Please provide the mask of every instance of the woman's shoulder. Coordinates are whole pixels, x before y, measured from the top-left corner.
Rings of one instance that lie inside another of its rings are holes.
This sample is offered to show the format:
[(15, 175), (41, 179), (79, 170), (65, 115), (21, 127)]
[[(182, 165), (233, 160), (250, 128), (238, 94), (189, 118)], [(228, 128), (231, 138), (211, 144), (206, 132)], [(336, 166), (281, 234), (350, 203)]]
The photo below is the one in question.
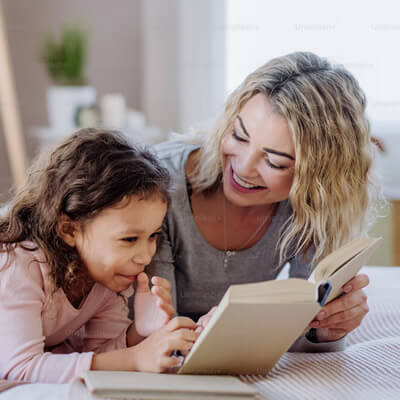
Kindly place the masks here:
[(163, 142), (154, 146), (153, 149), (161, 163), (166, 167), (173, 176), (183, 176), (184, 174), (185, 164), (188, 157), (191, 152), (199, 148), (199, 145), (189, 144), (179, 140), (170, 140), (172, 141)]
[(293, 213), (293, 209), (291, 203), (289, 199), (285, 199), (287, 200), (283, 200), (278, 203), (276, 211), (274, 217), (278, 217), (278, 218), (282, 219), (282, 223), (286, 222), (287, 218)]

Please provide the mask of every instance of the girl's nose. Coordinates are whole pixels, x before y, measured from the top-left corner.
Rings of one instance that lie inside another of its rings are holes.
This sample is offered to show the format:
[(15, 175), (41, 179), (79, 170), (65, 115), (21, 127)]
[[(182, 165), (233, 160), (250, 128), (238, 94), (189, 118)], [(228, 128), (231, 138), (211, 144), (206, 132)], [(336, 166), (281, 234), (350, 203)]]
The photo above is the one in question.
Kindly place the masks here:
[(145, 266), (149, 264), (150, 264), (154, 252), (152, 248), (153, 247), (151, 243), (146, 243), (141, 246), (137, 248), (135, 253), (133, 257), (133, 261), (137, 264)]

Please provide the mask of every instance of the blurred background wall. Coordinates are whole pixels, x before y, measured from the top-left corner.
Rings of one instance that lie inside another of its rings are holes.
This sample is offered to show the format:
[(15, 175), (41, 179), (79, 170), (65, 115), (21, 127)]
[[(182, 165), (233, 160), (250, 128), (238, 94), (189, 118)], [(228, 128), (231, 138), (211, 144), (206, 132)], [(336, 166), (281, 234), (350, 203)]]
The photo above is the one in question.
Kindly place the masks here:
[[(400, 54), (396, 47), (400, 40), (400, 7), (396, 0), (372, 2), (338, 0), (330, 3), (308, 0), (299, 3), (294, 0), (285, 0), (278, 3), (266, 0), (116, 0), (112, 2), (105, 0), (2, 0), (6, 29), (28, 159), (29, 163), (43, 145), (34, 133), (36, 128), (48, 126), (46, 91), (52, 84), (40, 59), (40, 46), (45, 32), (59, 34), (66, 23), (78, 23), (89, 32), (89, 49), (86, 73), (89, 83), (96, 89), (98, 100), (106, 93), (118, 93), (124, 96), (127, 107), (144, 115), (149, 135), (159, 138), (171, 131), (187, 131), (190, 127), (209, 129), (222, 111), (224, 100), (249, 72), (269, 59), (296, 50), (309, 50), (343, 64), (354, 74), (368, 94), (369, 112), (374, 135), (382, 139), (387, 152), (377, 155), (378, 170), (381, 175), (385, 193), (390, 200), (372, 233), (385, 236), (384, 244), (372, 263), (386, 265), (393, 264), (397, 249), (396, 229), (400, 231), (400, 214), (396, 211), (400, 201), (400, 161), (397, 153), (400, 148), (400, 65)], [(9, 199), (12, 182), (2, 129), (0, 124), (0, 205)]]
[[(106, 0), (92, 0), (86, 1), (70, 0), (66, 1), (60, 0), (3, 0), (4, 15), (11, 59), (20, 109), (23, 131), (26, 139), (27, 151), (30, 160), (37, 152), (37, 143), (32, 135), (32, 127), (47, 125), (46, 90), (51, 83), (44, 67), (40, 60), (40, 46), (43, 34), (48, 31), (59, 33), (63, 24), (76, 21), (86, 27), (90, 35), (90, 41), (87, 70), (88, 79), (99, 93), (122, 91), (131, 107), (140, 108), (141, 102), (141, 31), (140, 22), (141, 0), (119, 0), (114, 3)], [(11, 184), (11, 177), (2, 132), (0, 138), (1, 147), (0, 152), (0, 201), (7, 197), (7, 189)]]

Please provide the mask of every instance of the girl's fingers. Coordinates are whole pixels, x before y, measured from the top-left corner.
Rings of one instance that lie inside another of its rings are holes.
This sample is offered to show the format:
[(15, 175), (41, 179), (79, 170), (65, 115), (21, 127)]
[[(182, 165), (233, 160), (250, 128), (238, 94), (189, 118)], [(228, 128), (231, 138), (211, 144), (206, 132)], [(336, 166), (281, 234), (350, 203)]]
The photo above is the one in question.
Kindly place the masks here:
[(172, 297), (170, 293), (170, 291), (168, 291), (164, 288), (159, 286), (153, 286), (151, 290), (151, 291), (155, 296), (164, 301), (172, 304)]
[(195, 342), (197, 339), (199, 335), (199, 334), (194, 331), (196, 330), (186, 329), (182, 329), (180, 330), (175, 332), (175, 336), (176, 335), (182, 340), (193, 342)]
[(171, 287), (171, 285), (169, 281), (165, 279), (160, 277), (155, 276), (153, 277), (152, 277), (151, 281), (154, 286), (159, 286), (164, 288), (168, 291), (170, 291)]
[(177, 350), (182, 351), (190, 351), (193, 346), (194, 343), (190, 341), (187, 341), (173, 337), (169, 339), (168, 338), (167, 345), (164, 350), (164, 355), (170, 355), (173, 351)]
[(182, 351), (181, 353), (184, 358), (187, 357), (190, 351)]
[(213, 306), (208, 313), (199, 318), (197, 324), (199, 331), (202, 331), (206, 326), (217, 308), (217, 306)]
[(147, 274), (143, 272), (142, 271), (139, 275), (138, 273), (137, 280), (136, 293), (145, 293), (150, 291), (149, 284), (149, 280)]
[(190, 329), (194, 330), (196, 329), (196, 325), (194, 321), (187, 317), (175, 317), (168, 323), (165, 329), (169, 332), (172, 332), (182, 328)]
[(164, 312), (168, 318), (170, 318), (175, 314), (175, 310), (173, 306), (167, 303), (161, 302), (157, 302), (158, 307)]
[(164, 356), (161, 361), (160, 365), (162, 369), (166, 369), (179, 366), (181, 364), (181, 360), (180, 357), (172, 356), (168, 357)]

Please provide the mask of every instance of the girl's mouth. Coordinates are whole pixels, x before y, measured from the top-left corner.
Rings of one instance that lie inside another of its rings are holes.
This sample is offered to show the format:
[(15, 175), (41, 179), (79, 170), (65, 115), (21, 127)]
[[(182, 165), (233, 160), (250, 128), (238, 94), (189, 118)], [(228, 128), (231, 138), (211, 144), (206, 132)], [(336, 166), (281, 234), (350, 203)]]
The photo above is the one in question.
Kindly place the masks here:
[(136, 279), (136, 275), (125, 275), (121, 274), (121, 276), (132, 282), (134, 282)]

